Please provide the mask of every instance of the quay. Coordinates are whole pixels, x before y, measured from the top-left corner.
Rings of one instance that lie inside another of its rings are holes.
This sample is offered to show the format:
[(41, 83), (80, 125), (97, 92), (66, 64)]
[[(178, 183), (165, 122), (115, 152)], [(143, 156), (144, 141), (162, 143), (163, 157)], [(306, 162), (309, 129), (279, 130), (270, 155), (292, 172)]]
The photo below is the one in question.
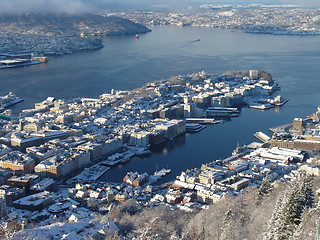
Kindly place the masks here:
[(216, 124), (221, 122), (219, 121), (218, 121), (212, 118), (186, 118), (186, 123), (192, 123), (207, 124)]
[(256, 137), (256, 138), (264, 143), (265, 143), (269, 142), (271, 138), (267, 135), (260, 131), (259, 131), (255, 133), (254, 132), (254, 137)]

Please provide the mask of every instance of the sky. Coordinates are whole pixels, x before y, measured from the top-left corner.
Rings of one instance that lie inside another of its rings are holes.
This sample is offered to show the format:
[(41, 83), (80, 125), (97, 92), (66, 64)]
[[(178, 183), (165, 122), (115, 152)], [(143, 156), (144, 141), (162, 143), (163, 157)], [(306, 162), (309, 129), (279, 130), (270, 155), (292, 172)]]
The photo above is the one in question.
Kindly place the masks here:
[(304, 7), (320, 7), (320, 0), (264, 0), (260, 1), (248, 0), (231, 0), (227, 1), (223, 0), (0, 0), (0, 14), (7, 13), (43, 12), (60, 12), (72, 14), (86, 12), (96, 12), (102, 9), (142, 9), (142, 10), (159, 8), (160, 9), (182, 10), (187, 8), (188, 6), (196, 4), (211, 4), (232, 3), (236, 4), (251, 3), (274, 4), (295, 4)]

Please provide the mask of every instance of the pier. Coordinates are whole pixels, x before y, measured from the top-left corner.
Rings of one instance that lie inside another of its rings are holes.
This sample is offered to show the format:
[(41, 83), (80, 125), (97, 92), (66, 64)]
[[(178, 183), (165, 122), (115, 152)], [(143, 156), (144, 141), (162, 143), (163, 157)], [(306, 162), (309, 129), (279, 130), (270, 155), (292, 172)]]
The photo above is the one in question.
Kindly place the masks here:
[(186, 118), (186, 123), (192, 123), (207, 124), (216, 124), (221, 122), (219, 121), (218, 121), (212, 118)]
[(264, 143), (268, 143), (269, 142), (271, 138), (267, 135), (260, 131), (259, 131), (255, 133), (254, 132), (254, 137), (255, 137), (259, 140)]

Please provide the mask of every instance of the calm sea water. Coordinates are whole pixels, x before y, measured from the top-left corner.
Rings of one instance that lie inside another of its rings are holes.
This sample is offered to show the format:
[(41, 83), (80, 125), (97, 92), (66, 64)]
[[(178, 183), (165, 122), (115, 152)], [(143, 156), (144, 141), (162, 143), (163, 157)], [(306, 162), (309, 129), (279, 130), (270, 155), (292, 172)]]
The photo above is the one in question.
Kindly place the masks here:
[(45, 65), (39, 65), (0, 71), (0, 94), (6, 94), (10, 90), (26, 100), (22, 103), (12, 108), (16, 114), (22, 109), (32, 107), (35, 102), (44, 100), (48, 96), (53, 96), (59, 98), (68, 98), (82, 96), (95, 97), (112, 89), (131, 89), (155, 80), (165, 79), (173, 75), (186, 74), (204, 70), (211, 73), (222, 73), (228, 70), (258, 69), (270, 72), (282, 87), (281, 95), (289, 99), (288, 103), (279, 109), (263, 111), (248, 109), (243, 110), (240, 117), (220, 125), (211, 126), (196, 134), (188, 134), (156, 148), (153, 155), (147, 158), (134, 158), (129, 163), (113, 168), (102, 178), (106, 180), (120, 181), (127, 171), (135, 171), (152, 173), (157, 169), (168, 167), (172, 169), (172, 174), (166, 177), (164, 181), (172, 178), (183, 170), (190, 168), (199, 167), (204, 163), (230, 156), (231, 152), (237, 145), (247, 144), (255, 140), (251, 134), (259, 130), (268, 133), (269, 127), (291, 122), (294, 117), (304, 117), (314, 111), (319, 103), (320, 91), (320, 37), (282, 36), (247, 34), (240, 31), (202, 28), (177, 27), (173, 26), (156, 26), (151, 33), (141, 35), (138, 40), (133, 36), (108, 37), (104, 39), (105, 48), (95, 51), (81, 52), (65, 56), (50, 57), (50, 61)]

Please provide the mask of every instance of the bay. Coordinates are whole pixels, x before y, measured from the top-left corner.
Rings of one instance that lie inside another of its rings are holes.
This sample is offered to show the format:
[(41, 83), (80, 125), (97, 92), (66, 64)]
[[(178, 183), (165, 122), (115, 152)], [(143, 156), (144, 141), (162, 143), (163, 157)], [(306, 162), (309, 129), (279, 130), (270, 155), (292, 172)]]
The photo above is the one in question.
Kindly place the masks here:
[(318, 104), (320, 84), (320, 36), (285, 36), (250, 34), (237, 30), (167, 26), (154, 26), (151, 33), (141, 34), (139, 40), (132, 36), (123, 36), (107, 37), (103, 39), (105, 47), (101, 50), (78, 52), (70, 55), (50, 57), (48, 64), (11, 69), (0, 70), (0, 94), (6, 94), (10, 90), (26, 100), (12, 108), (16, 115), (21, 109), (33, 107), (34, 103), (44, 100), (48, 96), (65, 99), (82, 96), (95, 97), (114, 88), (118, 90), (127, 90), (138, 87), (148, 82), (167, 78), (173, 75), (187, 74), (204, 70), (210, 73), (222, 73), (229, 70), (258, 69), (270, 72), (282, 88), (280, 94), (289, 99), (288, 103), (280, 108), (264, 111), (249, 109), (243, 109), (241, 116), (221, 125), (210, 126), (196, 134), (187, 134), (163, 145), (156, 147), (152, 156), (145, 158), (134, 158), (129, 163), (112, 168), (102, 179), (113, 181), (120, 181), (127, 171), (133, 171), (153, 173), (157, 169), (167, 167), (172, 169), (172, 174), (166, 177), (163, 181), (171, 179), (185, 169), (199, 167), (204, 163), (230, 156), (231, 152), (238, 144), (243, 145), (254, 141), (252, 134), (258, 130), (269, 133), (267, 128), (291, 122), (294, 117), (303, 117), (315, 111)]

